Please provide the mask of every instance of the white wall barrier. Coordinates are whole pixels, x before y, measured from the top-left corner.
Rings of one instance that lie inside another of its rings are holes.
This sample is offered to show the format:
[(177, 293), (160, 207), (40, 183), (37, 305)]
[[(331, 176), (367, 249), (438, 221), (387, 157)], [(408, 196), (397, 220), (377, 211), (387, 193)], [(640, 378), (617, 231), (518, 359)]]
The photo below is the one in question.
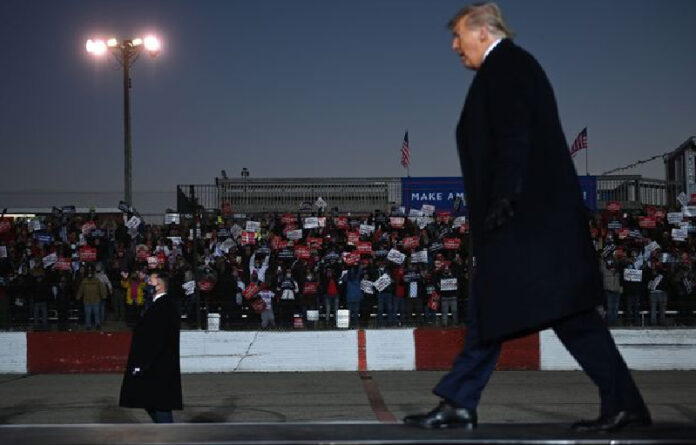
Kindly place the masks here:
[(387, 329), (385, 330), (366, 330), (366, 362), (368, 370), (415, 370), (415, 354), (414, 329)]
[(27, 338), (25, 332), (0, 332), (0, 373), (18, 373), (23, 374), (27, 373)]
[[(629, 368), (637, 370), (691, 370), (696, 369), (696, 329), (667, 329), (663, 330), (631, 329), (611, 329), (612, 335)], [(576, 370), (581, 368), (561, 343), (553, 331), (547, 330), (540, 333), (540, 370)]]

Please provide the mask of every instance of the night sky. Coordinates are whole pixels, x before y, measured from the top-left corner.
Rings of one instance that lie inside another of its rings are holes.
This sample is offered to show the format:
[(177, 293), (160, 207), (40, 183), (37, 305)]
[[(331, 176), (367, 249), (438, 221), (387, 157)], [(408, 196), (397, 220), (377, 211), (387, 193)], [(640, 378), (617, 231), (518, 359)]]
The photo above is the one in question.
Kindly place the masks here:
[[(132, 70), (132, 97), (134, 190), (173, 190), (175, 184), (211, 183), (223, 168), (233, 178), (245, 167), (256, 177), (405, 176), (399, 153), (405, 128), (409, 130), (412, 152), (411, 176), (446, 176), (459, 174), (453, 131), (473, 74), (465, 69), (451, 50), (445, 23), (465, 2), (445, 0), (107, 1), (1, 0), (0, 5), (0, 38), (3, 43), (3, 60), (0, 72), (0, 142), (3, 168), (0, 178), (1, 190), (121, 190), (123, 185), (122, 69), (110, 54), (98, 61), (85, 52), (86, 38), (115, 36), (124, 40), (156, 31), (163, 40), (163, 51), (155, 60), (143, 54)], [(696, 130), (696, 1), (599, 1), (510, 0), (498, 2), (517, 36), (516, 41), (539, 59), (555, 89), (564, 130), (569, 143), (584, 126), (588, 127), (590, 173), (594, 174), (675, 148)], [(628, 172), (663, 178), (663, 163), (659, 161)], [(585, 153), (575, 157), (579, 173), (585, 172)]]

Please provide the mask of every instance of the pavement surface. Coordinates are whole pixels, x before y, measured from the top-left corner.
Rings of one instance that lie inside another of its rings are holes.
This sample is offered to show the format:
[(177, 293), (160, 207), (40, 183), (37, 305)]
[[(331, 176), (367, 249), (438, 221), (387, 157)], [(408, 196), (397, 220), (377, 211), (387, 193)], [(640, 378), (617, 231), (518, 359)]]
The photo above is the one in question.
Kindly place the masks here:
[[(410, 413), (430, 410), (439, 400), (430, 392), (443, 372), (410, 371), (406, 372), (331, 372), (188, 374), (182, 376), (184, 410), (173, 413), (176, 422), (229, 422), (395, 421)], [(119, 408), (117, 404), (122, 375), (110, 374), (55, 374), (51, 375), (0, 375), (0, 424), (78, 424), (101, 423), (151, 423), (144, 410)], [(595, 418), (599, 411), (597, 390), (582, 372), (520, 371), (497, 371), (493, 376), (483, 395), (478, 415), (482, 423), (569, 423), (581, 418)], [(633, 374), (657, 423), (696, 423), (696, 371), (637, 371)]]

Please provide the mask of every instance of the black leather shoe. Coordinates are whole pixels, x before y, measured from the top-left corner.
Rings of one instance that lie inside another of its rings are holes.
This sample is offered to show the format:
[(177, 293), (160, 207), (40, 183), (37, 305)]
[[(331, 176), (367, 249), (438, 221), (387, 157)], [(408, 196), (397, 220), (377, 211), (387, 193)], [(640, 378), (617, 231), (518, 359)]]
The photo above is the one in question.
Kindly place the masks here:
[(570, 427), (577, 432), (592, 432), (607, 431), (605, 432), (616, 431), (627, 427), (642, 426), (646, 426), (652, 423), (650, 415), (647, 411), (622, 411), (612, 416), (598, 417), (598, 419), (590, 421), (581, 421), (574, 424)]
[(464, 428), (470, 431), (477, 426), (477, 414), (464, 408), (457, 408), (446, 402), (442, 401), (439, 405), (427, 414), (410, 415), (405, 417), (403, 421), (407, 425), (415, 426), (427, 429), (442, 428)]

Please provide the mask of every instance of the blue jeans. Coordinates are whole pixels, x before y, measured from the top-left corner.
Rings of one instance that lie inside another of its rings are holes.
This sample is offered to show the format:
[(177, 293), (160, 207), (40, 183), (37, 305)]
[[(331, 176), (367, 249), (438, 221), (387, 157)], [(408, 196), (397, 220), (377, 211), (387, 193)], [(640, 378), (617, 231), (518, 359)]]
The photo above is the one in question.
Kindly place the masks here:
[(360, 306), (361, 302), (359, 301), (348, 301), (346, 305), (347, 305), (347, 308), (350, 312), (350, 322), (351, 326), (355, 326), (357, 323), (359, 319), (360, 311)]
[(408, 318), (406, 312), (406, 297), (396, 297), (396, 295), (393, 299), (393, 306), (394, 318), (396, 318), (396, 314), (399, 313), (399, 321), (402, 325)]
[(606, 290), (605, 292), (607, 300), (607, 325), (611, 326), (615, 325), (617, 321), (618, 315), (620, 296), (619, 292)]
[(382, 317), (386, 310), (388, 320), (388, 325), (390, 326), (394, 324), (395, 320), (395, 315), (393, 303), (394, 303), (394, 298), (392, 294), (388, 293), (378, 293), (378, 304), (376, 324), (378, 326), (380, 326), (382, 322)]
[(336, 312), (338, 309), (338, 303), (339, 299), (338, 295), (334, 296), (324, 295), (324, 304), (325, 308), (326, 320), (328, 326), (330, 322), (330, 314), (333, 313), (336, 318)]
[(91, 320), (93, 316), (95, 325), (98, 329), (101, 325), (100, 314), (100, 303), (93, 304), (89, 304), (85, 303), (84, 305), (85, 321), (85, 329), (90, 330), (92, 326)]

